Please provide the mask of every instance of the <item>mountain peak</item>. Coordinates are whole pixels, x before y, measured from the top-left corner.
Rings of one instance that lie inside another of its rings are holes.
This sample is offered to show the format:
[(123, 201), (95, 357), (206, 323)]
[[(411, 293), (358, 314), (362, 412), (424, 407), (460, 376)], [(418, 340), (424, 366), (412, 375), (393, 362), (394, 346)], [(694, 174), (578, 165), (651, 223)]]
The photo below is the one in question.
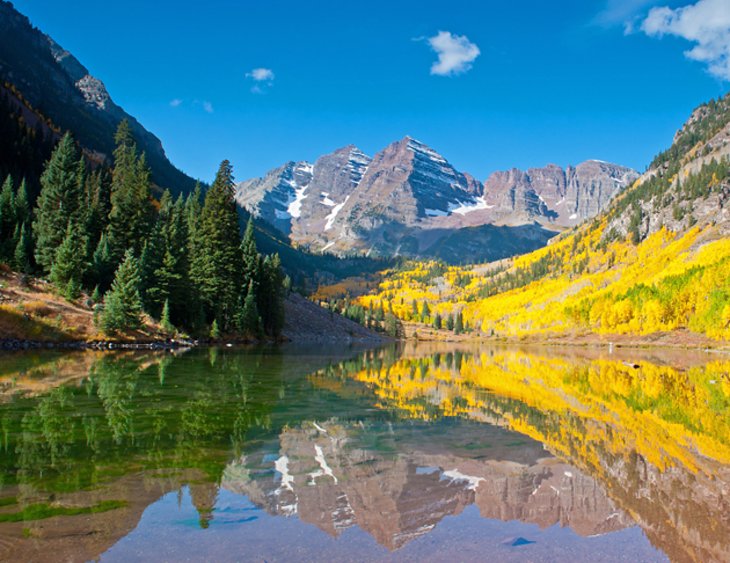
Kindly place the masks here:
[[(514, 169), (493, 174), (484, 185), (467, 173), (456, 170), (442, 155), (421, 141), (408, 135), (390, 144), (371, 158), (354, 145), (347, 145), (319, 158), (311, 168), (296, 177), (289, 175), (283, 178), (277, 168), (267, 178), (240, 183), (237, 200), (253, 214), (279, 227), (299, 245), (335, 253), (368, 252), (424, 255), (425, 249), (436, 241), (464, 227), (483, 227), (493, 224), (522, 225), (537, 222), (558, 227), (572, 226), (596, 214), (633, 178), (629, 169), (607, 164), (588, 163), (564, 169), (554, 164), (525, 171)], [(541, 244), (542, 235), (528, 244)], [(487, 252), (478, 245), (471, 252)]]

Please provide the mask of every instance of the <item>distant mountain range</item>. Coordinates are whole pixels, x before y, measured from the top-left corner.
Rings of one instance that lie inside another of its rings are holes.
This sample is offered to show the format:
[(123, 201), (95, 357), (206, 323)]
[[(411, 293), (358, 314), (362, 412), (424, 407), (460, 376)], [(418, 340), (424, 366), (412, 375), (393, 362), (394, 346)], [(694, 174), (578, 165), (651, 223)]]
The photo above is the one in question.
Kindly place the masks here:
[(292, 242), (314, 251), (343, 255), (360, 254), (383, 256), (398, 255), (441, 258), (450, 261), (497, 259), (539, 248), (558, 231), (577, 224), (601, 212), (618, 192), (639, 177), (631, 168), (594, 160), (564, 169), (554, 165), (522, 171), (516, 169), (494, 173), (483, 183), (455, 169), (443, 156), (420, 141), (407, 137), (391, 144), (371, 158), (355, 146), (348, 146), (321, 157), (314, 162), (289, 162), (260, 177), (237, 184), (236, 197), (239, 204), (255, 216), (268, 222), (290, 237)]

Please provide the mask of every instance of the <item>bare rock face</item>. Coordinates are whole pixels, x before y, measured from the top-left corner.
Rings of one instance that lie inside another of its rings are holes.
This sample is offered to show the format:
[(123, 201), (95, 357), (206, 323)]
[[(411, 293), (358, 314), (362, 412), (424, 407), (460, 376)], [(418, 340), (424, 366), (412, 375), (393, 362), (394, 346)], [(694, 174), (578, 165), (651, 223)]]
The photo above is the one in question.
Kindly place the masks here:
[(292, 229), (292, 220), (300, 217), (302, 201), (308, 197), (307, 188), (312, 178), (312, 166), (305, 162), (291, 162), (269, 172), (265, 177), (246, 181), (237, 185), (235, 195), (236, 201), (255, 216), (264, 219), (285, 234), (290, 234)]
[(309, 190), (310, 196), (303, 201), (301, 215), (294, 225), (292, 238), (299, 243), (305, 242), (309, 246), (320, 248), (328, 243), (335, 219), (359, 185), (372, 159), (355, 146), (351, 145), (337, 150), (330, 154), (320, 157), (314, 164), (312, 181)]
[(591, 159), (574, 167), (561, 168), (555, 165), (549, 165), (543, 168), (533, 168), (525, 172), (515, 169), (505, 172), (496, 172), (485, 182), (485, 198), (495, 209), (494, 214), (507, 222), (531, 219), (560, 226), (572, 226), (597, 215), (607, 207), (612, 198), (638, 178), (638, 173), (628, 168)]
[(293, 243), (315, 251), (344, 255), (357, 254), (391, 256), (435, 257), (455, 262), (499, 259), (539, 248), (560, 229), (572, 226), (599, 213), (617, 193), (637, 177), (635, 172), (627, 168), (598, 161), (589, 161), (565, 170), (554, 165), (522, 171), (516, 169), (494, 173), (484, 185), (468, 174), (458, 171), (440, 154), (420, 141), (407, 137), (381, 150), (372, 159), (354, 146), (345, 147), (318, 159), (311, 168), (307, 163), (289, 163), (268, 173), (265, 177), (240, 183), (236, 190), (237, 201), (255, 216), (264, 219), (289, 236)]
[[(459, 172), (442, 156), (424, 144), (409, 137), (390, 145), (375, 156), (359, 187), (357, 196), (352, 198), (343, 211), (339, 223), (347, 222), (373, 228), (388, 222), (399, 222), (409, 227), (428, 217), (445, 216), (454, 208), (459, 207), (464, 200), (470, 201), (481, 194), (482, 185), (471, 177)], [(380, 213), (372, 213), (376, 207)]]
[(87, 74), (75, 83), (76, 87), (83, 95), (87, 103), (94, 105), (100, 110), (105, 110), (110, 99), (109, 93), (104, 85), (99, 79)]

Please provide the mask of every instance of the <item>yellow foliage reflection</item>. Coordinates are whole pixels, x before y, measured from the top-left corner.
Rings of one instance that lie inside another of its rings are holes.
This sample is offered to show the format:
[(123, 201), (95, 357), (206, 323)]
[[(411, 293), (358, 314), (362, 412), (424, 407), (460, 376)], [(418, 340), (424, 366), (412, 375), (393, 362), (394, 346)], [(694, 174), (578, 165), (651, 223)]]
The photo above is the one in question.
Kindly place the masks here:
[(661, 470), (680, 465), (693, 472), (712, 473), (712, 460), (730, 465), (730, 361), (719, 360), (683, 369), (643, 362), (636, 365), (612, 359), (577, 360), (515, 351), (500, 351), (474, 354), (437, 354), (417, 359), (402, 359), (357, 371), (349, 377), (368, 386), (377, 396), (381, 407), (397, 409), (409, 417), (428, 419), (444, 416), (459, 416), (499, 423), (545, 443), (556, 453), (597, 469), (607, 452), (614, 456), (639, 455)]

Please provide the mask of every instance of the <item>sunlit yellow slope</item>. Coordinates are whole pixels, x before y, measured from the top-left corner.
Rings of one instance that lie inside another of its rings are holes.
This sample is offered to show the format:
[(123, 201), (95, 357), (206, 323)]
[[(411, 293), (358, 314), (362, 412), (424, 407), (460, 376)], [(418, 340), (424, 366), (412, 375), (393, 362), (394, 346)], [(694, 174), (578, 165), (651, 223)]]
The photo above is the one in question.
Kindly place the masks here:
[[(422, 320), (413, 316), (413, 301), (429, 303), (430, 315), (424, 321), (430, 323), (436, 314), (446, 317), (462, 309), (466, 325), (488, 335), (516, 336), (525, 334), (566, 332), (585, 330), (603, 334), (642, 334), (686, 328), (716, 339), (730, 340), (730, 238), (718, 238), (714, 228), (694, 228), (684, 234), (675, 234), (663, 229), (636, 246), (625, 240), (601, 244), (603, 226), (566, 236), (555, 244), (517, 259), (508, 271), (494, 276), (481, 276), (479, 267), (451, 268), (439, 279), (417, 280), (425, 265), (417, 264), (412, 271), (393, 272), (381, 286), (379, 293), (360, 298), (363, 305), (390, 308), (402, 320)], [(511, 273), (521, 270), (529, 271), (532, 266), (546, 260), (563, 265), (558, 271), (515, 289), (508, 289), (489, 297), (482, 297), (485, 288)], [(471, 282), (462, 287), (453, 282), (457, 276), (470, 278)], [(588, 263), (584, 273), (575, 273), (575, 264)]]

